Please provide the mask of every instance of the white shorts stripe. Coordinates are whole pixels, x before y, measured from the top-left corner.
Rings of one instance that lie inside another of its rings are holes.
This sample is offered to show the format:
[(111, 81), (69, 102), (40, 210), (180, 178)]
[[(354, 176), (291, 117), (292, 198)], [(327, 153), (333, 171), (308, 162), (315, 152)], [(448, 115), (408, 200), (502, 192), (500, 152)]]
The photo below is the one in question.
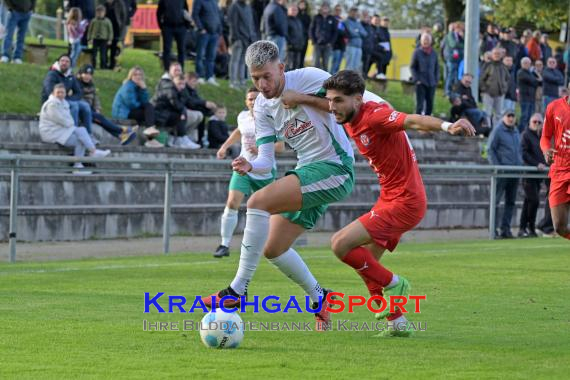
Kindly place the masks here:
[(349, 174), (337, 176), (332, 175), (327, 178), (314, 183), (309, 184), (301, 187), (301, 190), (303, 194), (317, 191), (328, 190), (336, 188), (341, 187), (348, 178), (349, 180)]

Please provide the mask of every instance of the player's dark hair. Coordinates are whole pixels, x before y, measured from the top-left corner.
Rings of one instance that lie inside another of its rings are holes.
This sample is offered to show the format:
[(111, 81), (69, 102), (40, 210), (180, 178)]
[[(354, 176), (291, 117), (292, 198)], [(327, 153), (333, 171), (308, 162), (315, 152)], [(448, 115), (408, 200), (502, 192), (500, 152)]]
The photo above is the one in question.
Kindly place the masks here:
[(361, 74), (355, 71), (351, 70), (343, 70), (338, 72), (334, 75), (330, 77), (324, 82), (323, 87), (326, 90), (334, 90), (341, 91), (345, 95), (349, 96), (357, 94), (363, 95), (365, 90), (365, 82)]

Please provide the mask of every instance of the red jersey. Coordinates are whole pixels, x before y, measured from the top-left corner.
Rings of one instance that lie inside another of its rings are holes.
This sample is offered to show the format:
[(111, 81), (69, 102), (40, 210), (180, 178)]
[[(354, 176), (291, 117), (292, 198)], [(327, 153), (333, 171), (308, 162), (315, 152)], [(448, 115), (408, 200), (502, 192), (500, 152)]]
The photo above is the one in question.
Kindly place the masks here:
[(424, 187), (417, 163), (415, 153), (404, 130), (404, 122), (407, 115), (403, 113), (396, 111), (386, 104), (381, 104), (374, 102), (368, 102), (363, 104), (358, 114), (353, 122), (344, 124), (347, 133), (354, 139), (360, 153), (368, 159), (370, 165), (377, 175), (381, 186), (381, 198), (385, 201), (419, 199), (425, 202), (426, 197)]
[(544, 125), (540, 144), (543, 151), (552, 148), (551, 141), (554, 136), (554, 149), (558, 151), (554, 156), (554, 162), (551, 168), (550, 175), (551, 178), (557, 177), (557, 179), (566, 180), (570, 180), (570, 106), (568, 103), (568, 96), (558, 99), (550, 103), (546, 109)]

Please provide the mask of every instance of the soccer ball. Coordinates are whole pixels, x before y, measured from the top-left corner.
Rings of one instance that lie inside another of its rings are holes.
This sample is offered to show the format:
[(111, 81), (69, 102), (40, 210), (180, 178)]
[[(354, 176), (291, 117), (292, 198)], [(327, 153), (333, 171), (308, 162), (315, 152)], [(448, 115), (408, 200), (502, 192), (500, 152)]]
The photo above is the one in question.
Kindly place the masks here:
[(237, 313), (227, 313), (221, 310), (216, 310), (215, 312), (211, 311), (204, 316), (201, 322), (200, 333), (201, 339), (205, 346), (212, 348), (237, 348), (242, 341), (244, 336), (242, 319), (240, 317)]

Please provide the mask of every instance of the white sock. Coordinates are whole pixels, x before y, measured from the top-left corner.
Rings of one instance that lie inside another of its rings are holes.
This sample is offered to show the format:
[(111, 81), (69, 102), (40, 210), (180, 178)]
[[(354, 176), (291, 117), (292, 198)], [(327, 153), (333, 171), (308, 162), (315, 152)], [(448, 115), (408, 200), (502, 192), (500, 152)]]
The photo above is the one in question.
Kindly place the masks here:
[(225, 207), (224, 212), (221, 218), (221, 236), (222, 240), (221, 245), (226, 246), (224, 247), (229, 247), (232, 239), (233, 234), (238, 222), (238, 210), (230, 209), (232, 208)]
[(299, 255), (294, 249), (290, 248), (280, 256), (268, 260), (274, 265), (284, 274), (298, 285), (301, 286), (310, 297), (313, 302), (318, 302), (320, 297), (324, 295), (323, 290), (305, 263)]
[(232, 289), (240, 295), (244, 295), (247, 291), (247, 287), (255, 272), (265, 244), (269, 230), (269, 226), (270, 214), (264, 210), (254, 209), (247, 209), (246, 218), (246, 224), (243, 238), (241, 246), (241, 251), (238, 269), (235, 277), (230, 285)]
[(399, 277), (398, 275), (394, 273), (391, 281), (386, 288), (390, 288), (396, 285), (399, 281)]

